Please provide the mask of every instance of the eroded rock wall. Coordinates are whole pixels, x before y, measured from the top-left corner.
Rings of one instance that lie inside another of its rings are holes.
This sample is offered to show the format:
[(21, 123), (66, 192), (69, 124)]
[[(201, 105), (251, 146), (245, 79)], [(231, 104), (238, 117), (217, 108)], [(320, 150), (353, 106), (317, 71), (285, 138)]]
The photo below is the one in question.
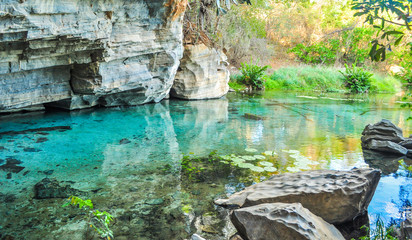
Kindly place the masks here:
[(70, 109), (75, 109), (100, 105), (106, 106), (127, 105), (136, 105), (163, 99), (169, 92), (183, 52), (181, 16), (173, 16), (174, 1), (160, 0), (33, 0), (6, 0), (0, 2), (0, 113), (49, 104)]

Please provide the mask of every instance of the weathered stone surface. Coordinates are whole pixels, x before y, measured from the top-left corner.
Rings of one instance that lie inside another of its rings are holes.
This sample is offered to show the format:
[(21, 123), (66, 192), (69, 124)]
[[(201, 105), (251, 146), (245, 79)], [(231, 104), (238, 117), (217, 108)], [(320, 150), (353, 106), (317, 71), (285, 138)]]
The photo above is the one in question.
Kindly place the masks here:
[(401, 142), (399, 142), (399, 146), (400, 145), (405, 148), (410, 149), (412, 149), (412, 139), (409, 138)]
[(62, 106), (68, 109), (77, 109), (100, 105), (106, 106), (133, 105), (161, 101), (169, 92), (183, 52), (181, 16), (171, 17), (174, 5), (165, 0), (122, 0), (116, 1), (96, 0), (30, 0), (24, 1), (14, 0), (0, 2), (0, 113), (46, 103), (59, 102), (53, 106)]
[(226, 207), (245, 207), (257, 205), (265, 203), (274, 203), (278, 202), (289, 203), (300, 203), (306, 208), (316, 215), (333, 224), (343, 223), (351, 220), (358, 215), (366, 212), (380, 178), (380, 171), (373, 169), (354, 169), (350, 171), (321, 170), (301, 172), (297, 173), (290, 173), (272, 176), (269, 180), (251, 186), (240, 192), (234, 194), (227, 199), (220, 199), (215, 201), (215, 204)]
[(279, 239), (286, 240), (310, 240), (314, 239), (323, 240), (344, 240), (344, 238), (338, 230), (332, 225), (326, 222), (321, 218), (315, 215), (305, 208), (299, 203), (268, 203), (239, 209), (234, 211), (231, 216), (232, 221), (242, 237), (249, 240), (275, 240)]
[(410, 211), (409, 211), (405, 213), (406, 217), (406, 218), (401, 224), (401, 231), (402, 239), (412, 239), (412, 212)]
[(402, 129), (401, 129), (388, 120), (384, 119), (381, 120), (381, 121), (373, 125), (369, 124), (366, 126), (362, 133), (362, 146), (372, 140), (390, 141), (396, 143), (398, 143), (405, 140), (403, 136)]
[(206, 240), (206, 239), (202, 237), (197, 234), (193, 234), (191, 237), (191, 240)]
[(229, 89), (228, 83), (230, 74), (226, 66), (227, 57), (222, 52), (209, 48), (203, 44), (197, 45), (185, 45), (184, 55), (181, 61), (181, 64), (175, 78), (175, 81), (171, 90), (171, 96), (183, 99), (204, 99), (219, 98), (225, 95)]
[(406, 155), (408, 151), (409, 150), (396, 143), (389, 141), (371, 140), (361, 146), (363, 146), (363, 148), (377, 151), (391, 153), (399, 155)]
[(57, 198), (66, 198), (72, 195), (77, 195), (81, 193), (79, 190), (72, 188), (68, 185), (62, 186), (62, 183), (59, 182), (55, 179), (44, 178), (34, 186), (34, 190), (35, 194), (34, 198), (38, 199)]

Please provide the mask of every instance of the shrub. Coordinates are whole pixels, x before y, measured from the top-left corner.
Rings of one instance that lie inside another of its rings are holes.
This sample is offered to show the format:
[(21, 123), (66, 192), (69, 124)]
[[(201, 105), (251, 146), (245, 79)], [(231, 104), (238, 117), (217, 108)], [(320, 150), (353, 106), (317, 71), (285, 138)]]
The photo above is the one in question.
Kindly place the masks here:
[(340, 72), (344, 77), (345, 86), (351, 90), (353, 92), (361, 93), (362, 92), (368, 92), (368, 91), (371, 86), (371, 79), (373, 75), (373, 74), (361, 68), (356, 66), (356, 62), (350, 67), (346, 64), (345, 63), (345, 68), (346, 68), (345, 72), (340, 71)]
[(294, 47), (288, 51), (295, 54), (299, 60), (305, 63), (310, 64), (330, 64), (334, 63), (337, 57), (336, 53), (339, 49), (340, 43), (338, 39), (329, 39), (329, 40), (321, 42), (306, 46), (302, 44), (298, 44)]
[(253, 89), (264, 89), (265, 78), (264, 76), (266, 75), (265, 72), (269, 67), (270, 66), (266, 66), (260, 67), (262, 66), (255, 65), (251, 62), (250, 64), (246, 63), (242, 63), (241, 66), (240, 70), (242, 74), (241, 79), (240, 77), (240, 82), (248, 86)]

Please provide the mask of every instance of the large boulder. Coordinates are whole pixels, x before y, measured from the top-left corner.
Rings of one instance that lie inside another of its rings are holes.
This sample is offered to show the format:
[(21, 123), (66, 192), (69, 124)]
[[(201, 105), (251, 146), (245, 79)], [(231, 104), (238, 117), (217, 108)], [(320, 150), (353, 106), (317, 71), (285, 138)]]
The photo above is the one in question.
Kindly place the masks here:
[(384, 119), (381, 120), (381, 121), (377, 123), (372, 125), (368, 124), (363, 131), (362, 134), (363, 135), (361, 139), (362, 143), (362, 146), (372, 140), (390, 141), (396, 143), (398, 143), (405, 140), (403, 136), (402, 129), (401, 129), (388, 120)]
[(381, 171), (373, 169), (354, 169), (350, 171), (319, 170), (294, 173), (289, 173), (273, 176), (266, 181), (251, 186), (238, 193), (233, 194), (227, 199), (219, 199), (215, 201), (216, 204), (225, 207), (232, 207), (236, 208), (253, 206), (265, 203), (274, 203), (278, 202), (289, 203), (300, 203), (306, 208), (316, 215), (333, 224), (337, 224), (347, 222), (353, 219), (357, 216), (367, 211), (367, 208), (373, 196), (378, 183), (380, 179)]
[(199, 99), (206, 99), (219, 98), (225, 95), (229, 89), (228, 83), (230, 74), (226, 66), (226, 62), (227, 58), (224, 53), (212, 48), (208, 48), (205, 44), (200, 44), (196, 45), (186, 45), (179, 69), (175, 77), (174, 83), (170, 93), (174, 97), (188, 100)]
[(321, 240), (343, 240), (345, 239), (339, 231), (332, 225), (326, 222), (321, 218), (315, 215), (305, 208), (299, 203), (294, 203), (290, 204), (284, 203), (269, 203), (243, 208), (233, 211), (231, 218), (234, 225), (242, 237), (247, 240), (276, 240), (280, 239), (285, 240), (310, 240), (314, 239)]
[(408, 151), (409, 150), (404, 147), (396, 143), (390, 141), (386, 141), (376, 140), (372, 139), (366, 143), (363, 143), (362, 147), (365, 149), (367, 149), (382, 152), (390, 153), (403, 156), (407, 154)]

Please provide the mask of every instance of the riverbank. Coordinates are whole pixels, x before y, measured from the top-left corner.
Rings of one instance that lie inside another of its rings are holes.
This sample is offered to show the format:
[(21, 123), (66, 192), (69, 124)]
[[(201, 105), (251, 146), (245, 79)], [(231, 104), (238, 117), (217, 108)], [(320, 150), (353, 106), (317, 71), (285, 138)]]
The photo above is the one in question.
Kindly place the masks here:
[[(293, 66), (280, 68), (272, 73), (264, 76), (266, 90), (283, 90), (306, 91), (333, 92), (349, 92), (350, 90), (345, 85), (345, 79), (340, 71), (344, 72), (346, 69), (332, 67), (320, 66), (300, 65), (302, 66)], [(370, 86), (368, 92), (379, 93), (395, 93), (400, 91), (402, 85), (400, 80), (392, 76), (380, 74), (381, 73), (373, 73), (370, 82)], [(231, 88), (237, 91), (244, 91), (247, 87), (240, 82), (241, 76), (242, 75), (234, 73), (231, 77), (229, 84)]]

